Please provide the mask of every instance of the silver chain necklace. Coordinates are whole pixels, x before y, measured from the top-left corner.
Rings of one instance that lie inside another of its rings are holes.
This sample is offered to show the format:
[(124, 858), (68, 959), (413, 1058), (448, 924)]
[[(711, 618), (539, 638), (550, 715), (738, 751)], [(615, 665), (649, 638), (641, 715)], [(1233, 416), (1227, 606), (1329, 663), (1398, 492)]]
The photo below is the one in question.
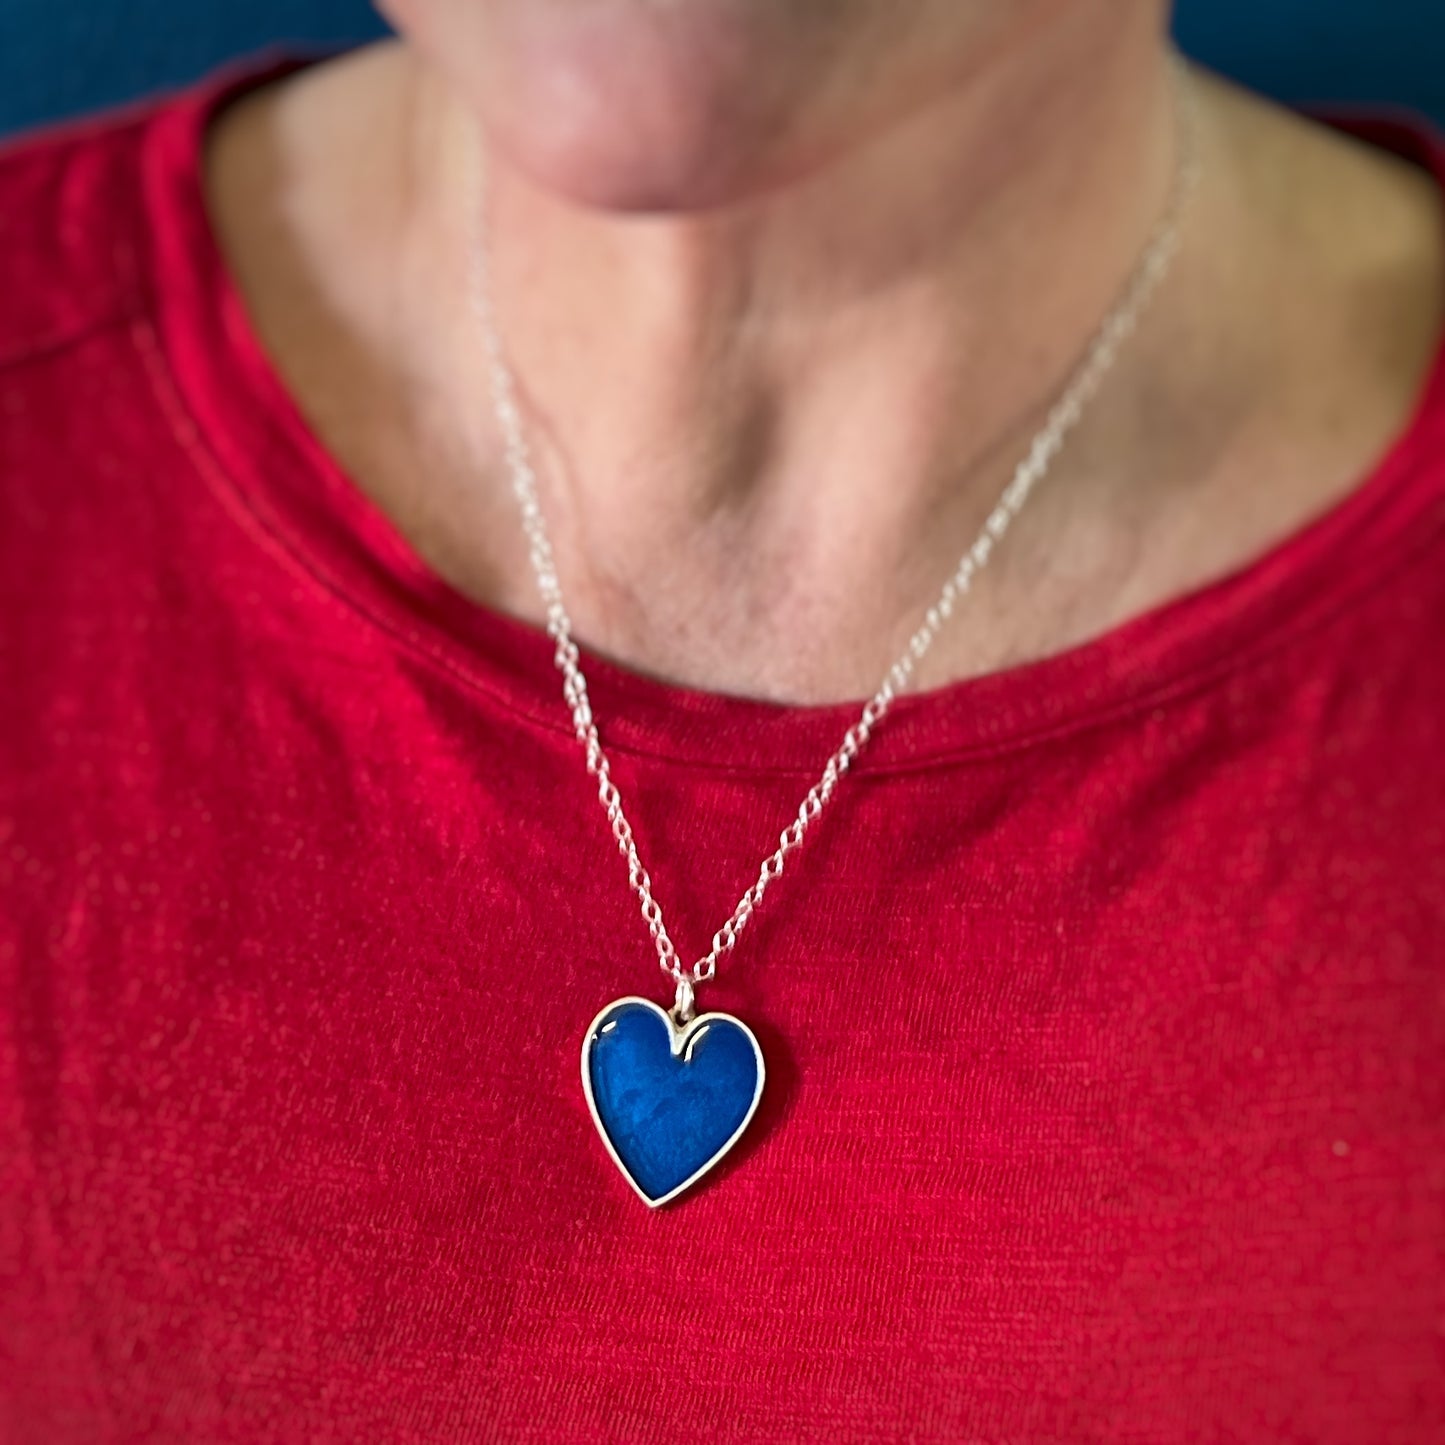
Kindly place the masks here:
[(483, 171), (475, 137), (469, 222), (470, 301), (481, 333), (495, 414), (558, 669), (574, 728), (662, 968), (676, 983), (671, 1010), (638, 996), (616, 1000), (597, 1014), (584, 1037), (582, 1067), (584, 1095), (607, 1150), (637, 1194), (654, 1207), (679, 1195), (718, 1162), (744, 1132), (761, 1098), (764, 1074), (762, 1051), (749, 1027), (728, 1013), (695, 1014), (695, 986), (714, 978), (719, 960), (733, 948), (793, 849), (797, 848), (955, 610), (1075, 427), (1163, 279), (1178, 248), (1182, 218), (1199, 173), (1193, 103), (1181, 66), (1175, 66), (1176, 161), (1167, 203), (1114, 304), (1100, 324), (985, 522), (913, 635), (838, 746), (731, 915), (714, 934), (709, 951), (689, 966), (683, 965), (666, 927), (603, 749), (557, 572), (511, 370), (501, 343), (490, 286)]

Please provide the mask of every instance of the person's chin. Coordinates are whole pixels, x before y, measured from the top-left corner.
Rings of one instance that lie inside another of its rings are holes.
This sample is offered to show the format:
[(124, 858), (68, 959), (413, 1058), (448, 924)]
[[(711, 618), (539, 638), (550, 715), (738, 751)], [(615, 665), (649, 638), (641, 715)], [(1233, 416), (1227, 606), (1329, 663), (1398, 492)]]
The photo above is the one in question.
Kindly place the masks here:
[(769, 114), (769, 66), (752, 28), (716, 24), (711, 4), (685, 24), (645, 25), (605, 4), (595, 13), (587, 6), (572, 24), (535, 19), (501, 35), (486, 77), (483, 106), (495, 137), (512, 161), (543, 184), (582, 203), (624, 211), (671, 212), (707, 209), (742, 199), (771, 182), (778, 141), (777, 114)]
[(648, 127), (631, 127), (626, 116), (614, 116), (587, 127), (560, 126), (555, 118), (545, 127), (493, 115), (490, 124), (493, 139), (508, 160), (539, 185), (578, 204), (621, 213), (677, 215), (702, 212), (737, 203), (765, 188), (765, 180), (732, 145), (715, 143), (709, 134), (690, 133), (681, 127), (662, 137)]

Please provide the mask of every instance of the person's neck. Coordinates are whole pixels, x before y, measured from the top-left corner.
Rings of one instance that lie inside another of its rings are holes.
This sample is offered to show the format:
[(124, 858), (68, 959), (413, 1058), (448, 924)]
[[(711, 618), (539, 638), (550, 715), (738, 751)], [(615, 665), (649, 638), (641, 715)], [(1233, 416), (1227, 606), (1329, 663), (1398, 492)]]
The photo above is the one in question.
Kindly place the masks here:
[[(865, 644), (869, 660), (843, 684), (820, 675), (802, 683), (803, 693), (846, 692), (905, 635), (1008, 475), (1008, 452), (1031, 431), (1130, 269), (1165, 203), (1175, 148), (1169, 54), (1136, 7), (1112, 7), (1112, 29), (1081, 5), (1086, 35), (1062, 23), (1056, 36), (1027, 36), (965, 86), (806, 179), (744, 205), (694, 216), (618, 216), (563, 202), (490, 155), (488, 189), (493, 284), (505, 345), (527, 397), (564, 584), (583, 631), (622, 654), (672, 620), (679, 648), (721, 646), (750, 620), (790, 612), (819, 619), (826, 650), (870, 616), (884, 633)], [(470, 119), (427, 73), (417, 72), (417, 134), (439, 213), (457, 224)], [(736, 616), (685, 619), (709, 591)], [(518, 571), (512, 600), (525, 613), (530, 579)], [(802, 659), (782, 663), (796, 694)], [(790, 690), (782, 675), (763, 689)]]

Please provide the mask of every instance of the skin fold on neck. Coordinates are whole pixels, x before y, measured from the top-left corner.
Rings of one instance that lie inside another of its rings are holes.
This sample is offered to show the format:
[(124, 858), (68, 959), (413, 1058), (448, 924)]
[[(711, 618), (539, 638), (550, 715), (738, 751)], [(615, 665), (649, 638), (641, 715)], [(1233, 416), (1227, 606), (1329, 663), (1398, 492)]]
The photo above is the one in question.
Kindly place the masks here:
[[(686, 215), (608, 213), (561, 198), (488, 151), (494, 285), (504, 339), (521, 387), (559, 569), (579, 640), (625, 664), (678, 683), (795, 703), (831, 702), (870, 693), (975, 532), (1153, 228), (1171, 180), (1176, 142), (1168, 50), (1145, 7), (1113, 7), (1117, 24), (1012, 36), (973, 77), (800, 178), (742, 203)], [(1203, 176), (1173, 271), (1087, 416), (919, 674), (926, 687), (1059, 651), (1244, 562), (1351, 488), (1407, 415), (1435, 342), (1441, 305), (1438, 201), (1429, 178), (1206, 78), (1193, 76)], [(536, 622), (541, 617), (488, 406), (476, 334), (464, 300), (469, 107), (404, 44), (385, 44), (301, 74), (234, 104), (216, 124), (206, 162), (213, 220), (259, 334), (318, 435), (431, 565), (468, 596)]]

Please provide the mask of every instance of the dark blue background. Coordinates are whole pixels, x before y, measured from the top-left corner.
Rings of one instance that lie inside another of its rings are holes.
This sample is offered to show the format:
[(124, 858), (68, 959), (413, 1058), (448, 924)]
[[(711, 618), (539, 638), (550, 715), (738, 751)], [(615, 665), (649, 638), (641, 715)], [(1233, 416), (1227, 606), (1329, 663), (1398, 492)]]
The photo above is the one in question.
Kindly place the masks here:
[[(0, 0), (0, 131), (107, 104), (199, 75), (222, 59), (280, 42), (330, 46), (359, 41), (382, 33), (382, 26), (363, 0), (235, 0), (209, 5), (193, 0)], [(1427, 112), (1445, 124), (1445, 0), (1179, 0), (1177, 30), (1187, 51), (1233, 76), (1287, 100), (1391, 102)]]

